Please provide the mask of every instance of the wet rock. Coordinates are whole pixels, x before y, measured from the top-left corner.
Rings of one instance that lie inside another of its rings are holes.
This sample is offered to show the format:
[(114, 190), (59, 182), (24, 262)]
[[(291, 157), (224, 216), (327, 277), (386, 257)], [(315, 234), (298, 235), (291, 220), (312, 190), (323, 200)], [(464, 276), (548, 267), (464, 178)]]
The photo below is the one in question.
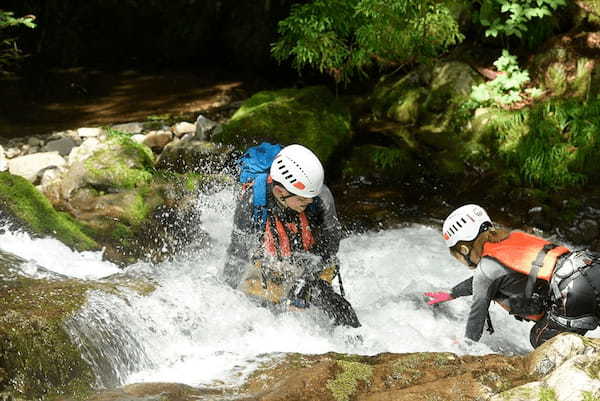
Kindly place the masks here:
[(134, 142), (141, 144), (143, 143), (146, 137), (144, 134), (134, 134), (136, 135), (132, 135), (131, 138)]
[(580, 355), (568, 360), (559, 367), (547, 378), (544, 381), (547, 386), (553, 390), (557, 400), (563, 401), (581, 401), (586, 399), (585, 393), (589, 395), (587, 399), (600, 396), (600, 362), (597, 355), (592, 356)]
[(47, 235), (58, 239), (67, 245), (75, 249), (81, 250), (98, 249), (97, 243), (84, 233), (80, 225), (55, 210), (50, 203), (30, 182), (23, 178), (6, 172), (0, 172), (0, 199), (6, 211), (24, 225), (28, 231), (40, 235)]
[(69, 155), (73, 148), (77, 147), (77, 143), (72, 138), (68, 137), (63, 137), (63, 138), (51, 141), (46, 144), (43, 149), (44, 152), (50, 152), (57, 151), (61, 156), (65, 156)]
[(100, 142), (97, 138), (92, 137), (90, 138), (86, 138), (80, 146), (73, 148), (69, 154), (68, 159), (69, 166), (70, 165), (86, 160), (88, 158), (94, 153), (99, 150), (106, 147), (107, 145)]
[(43, 143), (44, 142), (35, 137), (30, 137), (27, 142), (30, 146), (41, 146)]
[(558, 336), (554, 339), (545, 343), (530, 354), (527, 359), (527, 368), (530, 374), (540, 376), (546, 376), (560, 366), (566, 361), (576, 356), (584, 354), (588, 348), (585, 343), (583, 337), (573, 334), (564, 334)]
[(16, 147), (10, 147), (5, 150), (5, 154), (6, 158), (11, 159), (16, 157), (20, 155), (21, 153), (20, 149)]
[(210, 142), (200, 141), (193, 139), (187, 140), (183, 139), (178, 142), (173, 142), (166, 146), (160, 155), (156, 164), (156, 168), (169, 170), (181, 173), (190, 172), (199, 172), (207, 174), (211, 174), (223, 173), (229, 171), (233, 171), (235, 155), (231, 147)]
[(204, 141), (210, 139), (210, 134), (218, 124), (215, 122), (207, 118), (202, 115), (199, 115), (196, 121), (195, 126), (196, 126), (195, 135), (198, 140)]
[(35, 182), (40, 171), (49, 167), (59, 167), (66, 164), (65, 159), (60, 156), (57, 152), (46, 152), (44, 153), (40, 153), (18, 157), (10, 160), (8, 164), (9, 170), (12, 174), (24, 177), (31, 182)]
[(173, 137), (173, 133), (169, 131), (160, 130), (158, 131), (151, 131), (147, 134), (146, 134), (142, 143), (143, 144), (154, 150), (160, 151), (169, 143), (170, 143)]
[(473, 86), (477, 85), (483, 81), (482, 77), (471, 67), (465, 63), (457, 61), (453, 61), (437, 64), (433, 69), (431, 85), (431, 90), (436, 91), (442, 89), (450, 93), (451, 98), (459, 96), (468, 96), (471, 92)]

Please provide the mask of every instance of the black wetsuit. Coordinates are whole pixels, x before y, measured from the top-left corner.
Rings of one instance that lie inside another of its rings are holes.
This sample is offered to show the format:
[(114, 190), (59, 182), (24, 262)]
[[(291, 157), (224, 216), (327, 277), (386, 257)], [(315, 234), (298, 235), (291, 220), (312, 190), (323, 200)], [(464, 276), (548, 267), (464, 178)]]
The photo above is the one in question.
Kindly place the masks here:
[(566, 294), (558, 300), (551, 297), (547, 283), (537, 287), (533, 299), (525, 299), (525, 289), (528, 277), (503, 266), (492, 258), (483, 257), (473, 276), (452, 288), (451, 295), (455, 298), (463, 296), (474, 295), (464, 337), (477, 341), (481, 338), (491, 300), (495, 300), (509, 307), (510, 313), (521, 319), (529, 315), (545, 314), (543, 318), (537, 321), (530, 332), (530, 341), (534, 349), (551, 338), (562, 332), (574, 332), (582, 335), (595, 328), (594, 324), (598, 318), (598, 301), (594, 286), (600, 291), (600, 262), (595, 258), (594, 263), (581, 269), (583, 273), (578, 273), (559, 283), (560, 290)]

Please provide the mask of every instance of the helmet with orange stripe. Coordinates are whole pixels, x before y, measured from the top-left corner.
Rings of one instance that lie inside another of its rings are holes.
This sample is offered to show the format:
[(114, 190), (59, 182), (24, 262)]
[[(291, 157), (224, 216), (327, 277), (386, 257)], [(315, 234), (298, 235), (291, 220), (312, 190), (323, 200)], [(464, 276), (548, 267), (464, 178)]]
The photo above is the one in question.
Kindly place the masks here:
[(273, 162), (270, 169), (270, 175), (273, 180), (283, 185), (286, 190), (293, 194), (308, 198), (312, 198), (319, 195), (323, 186), (324, 176), (324, 169), (318, 157), (310, 150), (302, 145), (294, 144), (285, 147), (278, 153)]
[(453, 211), (446, 219), (443, 224), (442, 234), (447, 246), (451, 249), (458, 241), (472, 241), (480, 234), (482, 226), (484, 223), (492, 224), (491, 220), (485, 210), (480, 206), (473, 204), (467, 204)]

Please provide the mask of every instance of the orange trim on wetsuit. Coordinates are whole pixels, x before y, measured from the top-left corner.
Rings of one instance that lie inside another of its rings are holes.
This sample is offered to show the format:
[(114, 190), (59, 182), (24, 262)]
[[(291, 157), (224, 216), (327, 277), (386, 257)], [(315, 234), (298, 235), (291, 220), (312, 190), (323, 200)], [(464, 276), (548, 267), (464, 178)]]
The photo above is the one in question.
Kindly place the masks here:
[[(484, 245), (482, 256), (489, 257), (497, 261), (506, 267), (514, 271), (528, 276), (538, 255), (543, 249), (545, 245), (551, 244), (550, 242), (533, 235), (521, 232), (513, 232), (504, 240), (496, 243), (486, 242)], [(561, 246), (557, 246), (546, 253), (542, 265), (537, 273), (537, 278), (542, 279), (549, 282), (551, 280), (558, 258), (564, 254), (570, 252), (568, 248)], [(528, 315), (523, 317), (530, 320), (540, 320), (545, 314), (538, 315)], [(503, 308), (510, 311), (509, 306), (499, 303)]]
[[(298, 233), (298, 228), (296, 224), (292, 223), (287, 223), (286, 226), (275, 216), (273, 218), (275, 224), (275, 228), (279, 239), (278, 243), (279, 247), (278, 248), (271, 228), (271, 218), (267, 218), (264, 236), (264, 244), (266, 253), (271, 256), (277, 256), (288, 257), (292, 255), (291, 246), (288, 234), (288, 230), (294, 233)], [(302, 242), (304, 250), (308, 251), (315, 243), (306, 214), (303, 212), (299, 214)]]

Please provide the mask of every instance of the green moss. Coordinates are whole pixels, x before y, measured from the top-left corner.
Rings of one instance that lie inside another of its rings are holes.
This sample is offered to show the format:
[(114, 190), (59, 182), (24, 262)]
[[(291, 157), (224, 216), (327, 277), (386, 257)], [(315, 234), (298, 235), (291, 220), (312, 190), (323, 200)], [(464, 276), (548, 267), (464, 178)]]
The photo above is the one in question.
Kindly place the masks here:
[(370, 102), (374, 115), (378, 117), (384, 117), (389, 109), (401, 98), (406, 91), (419, 88), (421, 84), (418, 72), (413, 71), (399, 79), (393, 75), (382, 77), (374, 89), (370, 97)]
[(113, 130), (109, 128), (106, 130), (108, 137), (112, 139), (109, 144), (118, 144), (125, 155), (131, 157), (129, 158), (140, 160), (142, 168), (152, 168), (154, 161), (154, 155), (151, 149), (148, 147), (132, 140), (130, 135), (128, 134)]
[(402, 94), (390, 107), (386, 112), (386, 116), (391, 119), (404, 124), (414, 124), (418, 121), (423, 101), (427, 93), (424, 88), (416, 88), (414, 89), (409, 89)]
[(542, 387), (539, 391), (539, 396), (538, 400), (541, 401), (557, 401), (556, 395), (554, 390), (550, 388), (546, 387)]
[(596, 358), (592, 360), (593, 361), (582, 363), (577, 365), (577, 367), (585, 372), (590, 378), (595, 380), (600, 379), (600, 358)]
[(153, 205), (147, 202), (146, 201), (146, 196), (150, 188), (146, 187), (139, 191), (134, 194), (134, 201), (128, 204), (128, 208), (126, 209), (124, 217), (128, 223), (134, 226), (138, 226), (146, 219), (153, 208)]
[(8, 211), (27, 225), (34, 233), (53, 236), (69, 246), (79, 250), (91, 250), (99, 247), (95, 241), (82, 231), (82, 227), (69, 216), (64, 213), (57, 212), (46, 198), (30, 183), (22, 177), (14, 176), (7, 172), (0, 172), (0, 203), (6, 207)]
[(116, 223), (113, 227), (110, 234), (113, 240), (118, 241), (125, 240), (131, 238), (132, 238), (133, 234), (132, 230), (127, 226), (121, 223)]
[(309, 147), (325, 163), (339, 146), (349, 140), (351, 132), (350, 126), (351, 116), (347, 108), (338, 101), (329, 90), (323, 87), (310, 87), (302, 89), (285, 89), (277, 91), (268, 91), (260, 92), (248, 99), (223, 127), (223, 131), (215, 136), (214, 140), (235, 145), (241, 150), (251, 144), (268, 141), (285, 145), (299, 143)]
[(0, 382), (0, 392), (6, 392), (28, 399), (44, 399), (63, 394), (70, 394), (82, 400), (89, 393), (94, 383), (94, 376), (90, 368), (82, 358), (78, 349), (71, 341), (64, 328), (64, 321), (85, 302), (88, 285), (75, 281), (65, 281), (57, 282), (20, 278), (4, 283), (3, 295), (0, 299), (0, 310), (4, 311), (0, 319), (0, 364), (8, 380)]
[[(403, 386), (410, 386), (422, 377), (423, 373), (421, 371), (424, 364), (432, 362), (433, 358), (429, 355), (425, 353), (408, 354), (392, 364), (392, 371), (390, 377), (390, 379), (398, 383)], [(439, 364), (440, 359), (436, 357), (435, 359)]]
[(144, 169), (144, 165), (138, 165), (128, 166), (127, 161), (135, 161), (135, 159), (131, 159), (112, 148), (99, 151), (85, 161), (85, 165), (88, 171), (90, 180), (92, 184), (110, 188), (131, 189), (149, 182), (152, 178), (152, 173)]
[(358, 382), (361, 381), (367, 383), (369, 383), (373, 373), (373, 367), (362, 363), (338, 360), (337, 365), (341, 368), (341, 372), (337, 375), (335, 379), (328, 381), (326, 386), (331, 392), (336, 401), (349, 401), (351, 396), (355, 393), (358, 387)]
[(593, 395), (595, 394), (589, 391), (585, 391), (581, 393), (582, 397), (582, 401), (600, 401), (600, 395)]

